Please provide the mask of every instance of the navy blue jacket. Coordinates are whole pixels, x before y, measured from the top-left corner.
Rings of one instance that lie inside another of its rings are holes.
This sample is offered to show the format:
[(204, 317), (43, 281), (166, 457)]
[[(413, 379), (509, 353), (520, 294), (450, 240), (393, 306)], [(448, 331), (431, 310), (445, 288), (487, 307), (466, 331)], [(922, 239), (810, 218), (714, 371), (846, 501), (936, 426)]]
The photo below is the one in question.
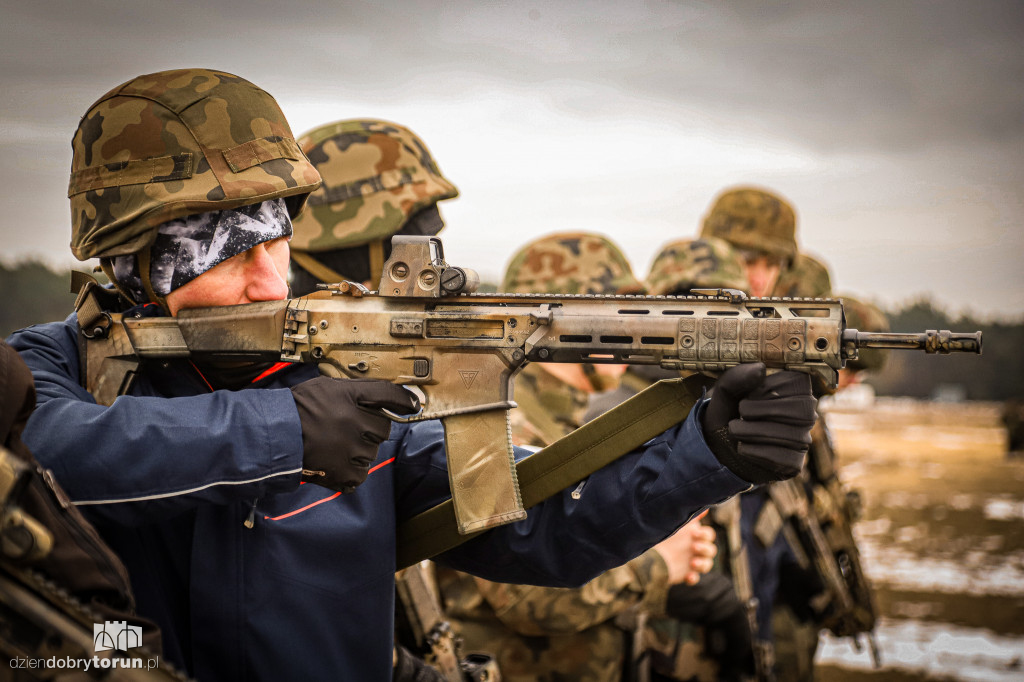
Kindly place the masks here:
[[(364, 485), (346, 496), (312, 484), (300, 484), (302, 445), (298, 414), (289, 387), (317, 375), (315, 366), (290, 365), (240, 391), (211, 391), (187, 360), (147, 365), (130, 393), (103, 408), (80, 386), (76, 323), (73, 315), (64, 322), (33, 326), (8, 338), (34, 373), (39, 402), (23, 438), (124, 560), (132, 577), (140, 614), (155, 619), (164, 630), (165, 656), (201, 680), (391, 679), (396, 523), (449, 497), (442, 427), (437, 421), (393, 426)], [(750, 486), (720, 465), (704, 443), (695, 412), (683, 423), (592, 476), (579, 501), (564, 493), (530, 510), (527, 520), (490, 531), (439, 558), (441, 562), (491, 580), (572, 587), (632, 558), (663, 539), (698, 512)]]

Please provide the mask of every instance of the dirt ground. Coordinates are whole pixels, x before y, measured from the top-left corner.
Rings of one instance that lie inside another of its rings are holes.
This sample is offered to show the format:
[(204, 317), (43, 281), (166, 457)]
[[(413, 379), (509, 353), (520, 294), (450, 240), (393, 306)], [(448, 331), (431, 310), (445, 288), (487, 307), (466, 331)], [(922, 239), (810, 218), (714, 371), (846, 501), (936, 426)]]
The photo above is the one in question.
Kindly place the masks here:
[(1024, 456), (1009, 457), (997, 403), (941, 403), (879, 398), (869, 405), (834, 405), (827, 415), (840, 459), (842, 481), (862, 492), (865, 513), (856, 530), (867, 571), (875, 586), (881, 617), (877, 633), (884, 666), (875, 671), (866, 652), (858, 653), (849, 641), (823, 637), (819, 653), (818, 680), (1024, 680)]

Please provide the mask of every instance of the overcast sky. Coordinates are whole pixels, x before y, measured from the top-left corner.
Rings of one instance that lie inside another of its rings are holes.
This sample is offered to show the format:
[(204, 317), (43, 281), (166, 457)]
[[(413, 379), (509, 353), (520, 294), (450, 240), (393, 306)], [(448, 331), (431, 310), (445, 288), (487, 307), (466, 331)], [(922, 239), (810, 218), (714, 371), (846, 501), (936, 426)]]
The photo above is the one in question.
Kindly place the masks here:
[(1024, 1), (730, 2), (496, 2), (288, 3), (263, 0), (0, 2), (0, 261), (38, 256), (54, 264), (70, 264), (67, 188), (71, 138), (79, 118), (99, 95), (138, 74), (201, 65), (249, 78), (277, 98), (297, 135), (328, 121), (358, 117), (385, 118), (407, 125), (421, 136), (463, 196), (442, 205), (446, 259), (497, 280), (513, 251), (527, 240), (557, 230), (595, 230), (620, 243), (640, 277), (663, 242), (695, 234), (712, 198), (725, 186), (754, 182), (790, 198), (797, 211), (800, 246), (831, 264), (835, 289), (890, 305), (928, 294), (951, 310), (1021, 318), (1024, 308)]

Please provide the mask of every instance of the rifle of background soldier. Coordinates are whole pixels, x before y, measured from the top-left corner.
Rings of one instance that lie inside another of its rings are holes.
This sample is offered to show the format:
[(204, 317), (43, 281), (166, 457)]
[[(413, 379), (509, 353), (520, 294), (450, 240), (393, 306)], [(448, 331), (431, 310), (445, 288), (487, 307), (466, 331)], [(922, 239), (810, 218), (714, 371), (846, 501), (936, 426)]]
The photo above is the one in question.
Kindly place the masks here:
[[(524, 518), (507, 426), (507, 410), (512, 408), (512, 377), (528, 362), (655, 364), (667, 369), (694, 371), (713, 376), (741, 363), (763, 362), (769, 368), (805, 371), (826, 387), (836, 387), (839, 370), (863, 348), (917, 349), (930, 353), (981, 352), (982, 334), (930, 330), (914, 334), (876, 333), (847, 329), (841, 302), (827, 299), (748, 299), (741, 291), (705, 289), (690, 297), (498, 294), (471, 294), (479, 280), (473, 271), (446, 265), (439, 238), (396, 236), (377, 293), (350, 282), (327, 285), (325, 290), (297, 299), (183, 311), (175, 318), (105, 319), (87, 335), (112, 347), (98, 354), (103, 362), (117, 363), (125, 380), (106, 381), (117, 393), (93, 392), (101, 404), (126, 391), (136, 360), (186, 356), (206, 360), (275, 360), (318, 363), (324, 375), (383, 380), (417, 388), (425, 397), (420, 414), (395, 420), (443, 419), (452, 488), (461, 534)], [(106, 375), (90, 361), (90, 374)]]

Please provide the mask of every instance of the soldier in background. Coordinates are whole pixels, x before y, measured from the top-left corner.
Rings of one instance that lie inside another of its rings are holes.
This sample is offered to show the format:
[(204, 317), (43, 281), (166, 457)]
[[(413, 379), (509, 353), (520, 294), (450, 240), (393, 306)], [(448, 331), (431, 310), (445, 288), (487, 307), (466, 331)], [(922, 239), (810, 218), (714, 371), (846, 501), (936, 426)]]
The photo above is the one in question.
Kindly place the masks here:
[[(670, 587), (664, 615), (650, 615), (643, 632), (642, 642), (653, 680), (740, 682), (756, 675), (752, 631), (756, 634), (750, 574), (740, 526), (740, 498), (736, 497), (712, 508), (705, 522), (716, 530), (719, 551), (715, 565), (696, 585), (678, 584)], [(739, 253), (723, 240), (713, 237), (672, 241), (663, 246), (654, 259), (644, 285), (650, 295), (687, 296), (694, 289), (750, 289), (745, 274), (745, 264)], [(629, 366), (616, 389), (592, 396), (585, 419), (589, 421), (659, 380), (678, 377), (679, 373), (652, 366)]]
[[(875, 618), (871, 591), (864, 579), (850, 525), (856, 517), (852, 496), (838, 479), (833, 448), (821, 418), (812, 433), (811, 455), (798, 483), (770, 484), (741, 495), (743, 532), (756, 599), (762, 668), (775, 672), (780, 680), (813, 680), (813, 661), (820, 629), (825, 628), (845, 637), (872, 631)], [(723, 191), (715, 200), (703, 224), (702, 235), (717, 235), (742, 251), (752, 296), (825, 297), (832, 296), (830, 275), (826, 264), (799, 251), (796, 239), (796, 214), (788, 202), (774, 193), (756, 187), (736, 187)], [(862, 329), (888, 330), (886, 321), (852, 298), (849, 310), (854, 317), (863, 312)], [(848, 385), (865, 366), (855, 361), (840, 373), (840, 386)], [(875, 363), (881, 356), (880, 352), (867, 352), (862, 363)]]
[[(581, 588), (565, 589), (495, 583), (439, 568), (439, 581), (448, 614), (469, 651), (485, 651), (496, 655), (504, 681), (566, 680), (619, 682), (623, 678), (636, 651), (634, 645), (647, 613), (664, 613), (668, 591), (673, 584), (697, 582), (700, 573), (709, 569), (714, 551), (713, 532), (693, 521), (676, 534), (621, 567), (612, 569)], [(622, 252), (604, 237), (586, 233), (556, 233), (525, 245), (511, 259), (501, 289), (511, 293), (609, 294), (638, 293), (642, 290)], [(520, 407), (511, 413), (513, 440), (520, 444), (542, 448), (580, 426), (589, 394), (614, 382), (621, 366), (571, 364), (528, 365), (516, 379), (514, 398)], [(573, 491), (576, 497), (586, 497), (586, 480)]]
[[(393, 234), (435, 236), (445, 227), (437, 203), (458, 196), (457, 188), (443, 176), (425, 142), (409, 128), (393, 122), (376, 119), (350, 119), (319, 126), (298, 137), (297, 143), (321, 176), (323, 184), (309, 196), (305, 210), (293, 220), (290, 282), (293, 295), (304, 296), (316, 290), (318, 284), (345, 281), (359, 282), (371, 289), (378, 287), (383, 263), (389, 258)], [(462, 677), (457, 669), (459, 652), (451, 636), (435, 638), (433, 642), (417, 641), (409, 624), (408, 609), (424, 608), (425, 597), (406, 599), (400, 589), (396, 597), (396, 634), (393, 682), (425, 682)], [(406, 571), (425, 571), (424, 567), (414, 566)], [(395, 576), (399, 583), (406, 578), (400, 573)], [(407, 583), (418, 587), (423, 582), (418, 580)], [(430, 584), (429, 574), (421, 577)]]
[[(294, 220), (292, 287), (297, 296), (311, 292), (319, 282), (348, 279), (362, 282), (374, 289), (380, 276), (380, 265), (373, 265), (375, 251), (386, 260), (392, 234), (436, 234), (443, 226), (436, 202), (457, 196), (453, 185), (441, 175), (424, 142), (404, 126), (378, 120), (352, 120), (319, 127), (299, 137), (299, 143), (325, 181), (322, 188), (312, 193), (308, 201), (312, 207)], [(509, 291), (553, 293), (639, 293), (642, 288), (619, 250), (602, 238), (571, 234), (554, 236), (548, 243), (560, 242), (557, 247), (521, 250), (508, 269), (521, 277), (509, 283)], [(590, 392), (613, 384), (622, 367), (583, 365), (551, 364), (530, 366), (516, 378), (515, 396), (520, 408), (510, 413), (516, 444), (542, 447), (578, 427)], [(413, 644), (403, 637), (396, 651), (396, 680), (428, 675), (424, 662), (409, 654)], [(559, 593), (560, 603), (566, 603), (565, 595), (577, 591), (514, 587), (538, 595)], [(609, 626), (615, 633), (610, 660), (621, 658), (621, 631)], [(471, 651), (495, 650), (470, 638)], [(529, 677), (548, 666), (543, 663), (530, 668)], [(495, 593), (511, 586), (489, 584)], [(602, 590), (600, 584), (593, 583), (584, 590)], [(516, 677), (506, 669), (505, 679)], [(610, 619), (614, 613), (596, 617)], [(470, 586), (474, 579), (464, 576)]]
[(744, 260), (750, 295), (755, 297), (776, 296), (803, 297), (822, 297), (831, 295), (831, 280), (826, 265), (810, 256), (799, 252), (796, 237), (796, 215), (790, 204), (778, 195), (759, 188), (742, 186), (725, 190), (717, 197), (703, 223), (701, 237), (719, 237), (737, 249)]
[[(837, 567), (843, 567), (842, 575), (815, 567), (789, 563), (783, 569), (773, 616), (778, 676), (781, 682), (814, 680), (814, 660), (821, 631), (826, 630), (837, 636), (859, 638), (864, 633), (875, 657), (873, 633), (877, 618), (877, 610), (872, 590), (863, 572), (852, 528), (861, 515), (860, 493), (845, 486), (838, 476), (839, 465), (826, 419), (819, 419), (811, 433), (812, 441), (807, 464), (797, 479), (806, 491), (812, 521), (817, 524)], [(890, 351), (879, 349), (860, 349), (858, 359), (848, 361), (839, 374), (837, 393), (862, 381), (867, 375), (883, 371)], [(843, 302), (848, 328), (885, 332), (891, 330), (888, 318), (878, 307), (846, 294), (837, 297)]]
[[(778, 195), (760, 188), (741, 186), (728, 189), (718, 195), (704, 219), (701, 236), (722, 238), (741, 254), (752, 297), (764, 297), (776, 294), (780, 285), (786, 288), (785, 295), (802, 295), (804, 280), (798, 276), (814, 266), (814, 261), (798, 258), (799, 251), (796, 240), (796, 215), (790, 204)], [(775, 668), (774, 639), (772, 632), (773, 607), (783, 565), (797, 561), (784, 536), (792, 534), (766, 486), (741, 494), (741, 526), (757, 608), (756, 641), (755, 646), (762, 675), (769, 678)], [(822, 282), (814, 282), (818, 295), (823, 295)], [(819, 275), (827, 269), (813, 268)]]
[(294, 296), (302, 296), (315, 290), (317, 284), (347, 280), (365, 284), (374, 290), (379, 282), (383, 263), (389, 258), (392, 235), (437, 235), (444, 225), (437, 203), (458, 196), (457, 188), (443, 176), (423, 140), (405, 126), (377, 119), (340, 120), (311, 130), (298, 139), (299, 145), (324, 179), (324, 184), (309, 196), (305, 210), (293, 220), (291, 284)]

